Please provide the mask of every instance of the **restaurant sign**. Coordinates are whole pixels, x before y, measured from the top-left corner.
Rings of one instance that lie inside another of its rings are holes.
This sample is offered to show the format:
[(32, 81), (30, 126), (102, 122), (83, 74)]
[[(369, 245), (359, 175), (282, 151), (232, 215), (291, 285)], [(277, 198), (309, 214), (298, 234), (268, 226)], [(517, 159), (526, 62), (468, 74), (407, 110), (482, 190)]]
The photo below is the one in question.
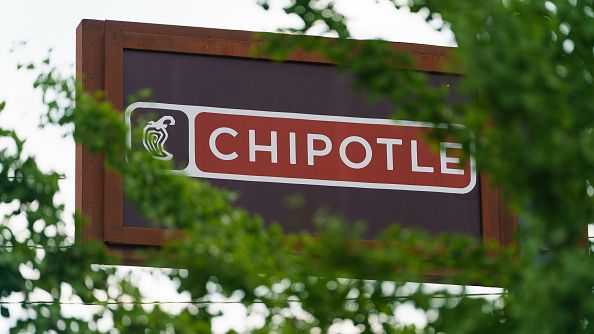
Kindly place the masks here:
[[(158, 103), (137, 102), (128, 107), (125, 114), (127, 123), (132, 126), (131, 118), (134, 113), (135, 118), (157, 116), (154, 121), (150, 120), (144, 125), (142, 142), (143, 146), (157, 160), (172, 160), (174, 155), (166, 150), (168, 146), (179, 146), (183, 148), (176, 159), (185, 162), (176, 169), (188, 176), (201, 178), (358, 188), (404, 190), (464, 194), (472, 190), (476, 184), (476, 173), (472, 157), (463, 162), (460, 157), (463, 144), (452, 141), (439, 142), (439, 152), (433, 151), (426, 142), (426, 136), (433, 126), (427, 123), (379, 119), (233, 109)], [(170, 132), (182, 132), (175, 137), (178, 142), (168, 141)]]
[[(354, 88), (353, 78), (345, 75), (331, 62), (314, 53), (298, 52), (289, 56), (286, 62), (278, 62), (252, 52), (259, 43), (257, 34), (251, 32), (107, 21), (83, 20), (77, 30), (77, 76), (86, 92), (102, 92), (132, 129), (127, 140), (130, 146), (148, 152), (157, 160), (170, 161), (174, 171), (238, 194), (233, 204), (261, 217), (265, 224), (278, 223), (286, 234), (316, 231), (315, 217), (321, 212), (342, 218), (347, 223), (365, 221), (368, 228), (363, 238), (374, 239), (393, 223), (434, 233), (461, 233), (477, 240), (493, 240), (503, 244), (514, 242), (515, 221), (503, 208), (500, 193), (489, 186), (486, 176), (476, 171), (474, 160), (463, 152), (473, 150), (447, 135), (452, 126), (436, 126), (414, 120), (390, 120), (399, 104), (382, 99), (371, 104), (368, 94)], [(104, 164), (103, 157), (77, 146), (76, 159), (76, 208), (90, 221), (81, 233), (83, 238), (104, 241), (111, 249), (130, 255), (137, 247), (158, 246), (175, 233), (157, 222), (148, 221), (126, 196), (126, 183)], [(461, 105), (467, 98), (458, 93), (464, 75), (449, 70), (450, 48), (392, 42), (393, 49), (410, 54), (415, 71), (422, 72), (432, 87), (449, 87), (445, 102), (450, 105)], [(133, 97), (146, 90), (151, 91), (150, 100), (132, 103)], [(442, 141), (429, 144), (426, 135), (438, 130)]]

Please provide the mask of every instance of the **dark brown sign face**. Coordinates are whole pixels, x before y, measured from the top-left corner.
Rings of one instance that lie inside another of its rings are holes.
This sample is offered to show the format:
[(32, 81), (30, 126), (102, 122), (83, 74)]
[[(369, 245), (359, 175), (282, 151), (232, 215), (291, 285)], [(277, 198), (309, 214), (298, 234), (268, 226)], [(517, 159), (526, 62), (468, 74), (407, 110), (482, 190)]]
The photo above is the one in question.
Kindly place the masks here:
[[(371, 236), (394, 222), (435, 232), (462, 232), (477, 238), (481, 236), (480, 194), (478, 180), (472, 161), (463, 161), (459, 158), (462, 145), (454, 141), (441, 142), (438, 151), (432, 150), (425, 141), (428, 125), (411, 120), (389, 121), (392, 108), (388, 103), (369, 104), (363, 94), (352, 89), (350, 82), (329, 65), (298, 63), (274, 63), (269, 61), (145, 51), (123, 50), (123, 81), (124, 97), (131, 96), (141, 89), (151, 89), (153, 100), (126, 106), (126, 116), (133, 127), (143, 131), (143, 142), (131, 143), (146, 150), (156, 159), (174, 160), (176, 169), (192, 177), (200, 178), (241, 194), (238, 204), (270, 221), (280, 222), (288, 231), (311, 230), (314, 213), (322, 209), (354, 221), (363, 220), (368, 223)], [(145, 227), (150, 225), (125, 201), (124, 206), (124, 226)], [(429, 74), (432, 84), (455, 86), (459, 78), (451, 75)]]

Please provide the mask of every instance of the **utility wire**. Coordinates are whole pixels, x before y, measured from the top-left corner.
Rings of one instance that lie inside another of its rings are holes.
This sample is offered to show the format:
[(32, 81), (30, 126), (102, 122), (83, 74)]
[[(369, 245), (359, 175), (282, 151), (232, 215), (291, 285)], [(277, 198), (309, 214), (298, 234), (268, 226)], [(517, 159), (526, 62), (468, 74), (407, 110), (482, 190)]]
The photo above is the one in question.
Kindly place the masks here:
[[(130, 302), (118, 301), (111, 301), (109, 302), (59, 302), (60, 305), (77, 305), (92, 306), (115, 305), (149, 305), (172, 304), (205, 305), (206, 304), (244, 304), (240, 301), (134, 301)], [(473, 297), (501, 296), (507, 294), (507, 292), (494, 292), (490, 293), (472, 293), (447, 296), (450, 298)], [(52, 304), (55, 302), (49, 301), (0, 301), (0, 304), (4, 305), (19, 304), (33, 305), (38, 304)], [(385, 299), (404, 300), (410, 298), (410, 296), (386, 296)], [(299, 302), (299, 300), (271, 300), (270, 303), (282, 303)], [(267, 302), (261, 301), (253, 301), (252, 304), (264, 304)], [(445, 296), (441, 296), (434, 296), (431, 298), (446, 298)], [(356, 298), (345, 298), (345, 300), (359, 300)]]
[[(70, 179), (74, 178), (72, 176), (60, 175), (58, 177), (59, 180)], [(17, 178), (23, 178), (23, 176), (7, 176), (4, 178), (11, 180), (13, 180)], [(27, 177), (30, 178), (32, 177)]]

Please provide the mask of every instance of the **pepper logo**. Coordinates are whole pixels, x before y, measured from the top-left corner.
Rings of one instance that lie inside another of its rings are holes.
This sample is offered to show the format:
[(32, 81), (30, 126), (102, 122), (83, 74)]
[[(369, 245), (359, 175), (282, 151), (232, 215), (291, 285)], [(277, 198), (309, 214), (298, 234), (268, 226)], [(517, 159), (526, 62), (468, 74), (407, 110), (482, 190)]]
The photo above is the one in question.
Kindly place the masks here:
[(167, 126), (171, 125), (175, 125), (175, 119), (171, 116), (163, 116), (157, 121), (149, 121), (144, 128), (142, 141), (145, 148), (152, 156), (154, 158), (158, 160), (171, 160), (174, 156), (165, 150), (164, 145), (168, 138)]

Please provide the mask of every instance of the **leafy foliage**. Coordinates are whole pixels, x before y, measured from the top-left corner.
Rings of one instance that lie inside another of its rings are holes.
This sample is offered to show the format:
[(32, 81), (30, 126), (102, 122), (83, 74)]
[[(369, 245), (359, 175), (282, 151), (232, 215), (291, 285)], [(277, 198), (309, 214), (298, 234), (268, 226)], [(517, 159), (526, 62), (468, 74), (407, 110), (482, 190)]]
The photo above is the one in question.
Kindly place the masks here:
[[(119, 332), (209, 332), (212, 318), (218, 315), (211, 306), (213, 296), (221, 295), (244, 304), (248, 314), (258, 314), (261, 305), (265, 319), (261, 332), (325, 332), (341, 320), (349, 320), (359, 331), (395, 333), (567, 333), (592, 332), (594, 309), (592, 290), (594, 271), (584, 240), (587, 225), (592, 223), (594, 154), (593, 27), (594, 10), (591, 0), (549, 1), (439, 1), (427, 0), (395, 1), (393, 6), (423, 13), (429, 21), (452, 28), (460, 47), (452, 50), (453, 68), (463, 68), (462, 92), (469, 98), (464, 105), (447, 105), (443, 102), (448, 87), (430, 88), (424, 74), (410, 70), (413, 60), (381, 41), (350, 41), (347, 23), (331, 2), (294, 0), (285, 10), (303, 21), (302, 29), (291, 29), (293, 36), (267, 35), (263, 50), (280, 60), (296, 49), (315, 50), (350, 74), (371, 96), (392, 99), (398, 107), (394, 116), (443, 123), (463, 123), (475, 132), (479, 167), (504, 189), (511, 207), (521, 220), (520, 250), (504, 249), (455, 236), (431, 236), (393, 226), (381, 235), (382, 247), (367, 247), (351, 241), (361, 236), (360, 229), (347, 229), (341, 218), (318, 215), (319, 235), (316, 240), (303, 235), (287, 237), (279, 225), (264, 226), (260, 218), (233, 206), (234, 195), (202, 182), (163, 172), (169, 165), (125, 146), (126, 129), (122, 119), (102, 97), (85, 94), (72, 78), (62, 77), (49, 61), (42, 65), (35, 87), (41, 91), (48, 111), (41, 124), (74, 125), (73, 137), (92, 151), (104, 153), (106, 164), (123, 176), (128, 196), (147, 217), (186, 231), (158, 251), (144, 251), (148, 266), (175, 268), (166, 272), (180, 292), (189, 292), (193, 301), (177, 315), (166, 311), (159, 305), (146, 305), (135, 281), (112, 266), (94, 266), (118, 262), (101, 244), (70, 242), (64, 232), (63, 207), (54, 203), (60, 175), (40, 172), (33, 158), (23, 157), (23, 141), (10, 130), (0, 129), (3, 147), (0, 151), (0, 199), (5, 215), (0, 226), (0, 297), (20, 297), (25, 314), (12, 330), (16, 332), (96, 332), (101, 319), (110, 317)], [(456, 272), (443, 282), (477, 282), (506, 288), (506, 293), (495, 299), (468, 297), (465, 288), (404, 283), (424, 280), (424, 275), (436, 270)], [(420, 328), (399, 323), (394, 311), (406, 303), (426, 313), (427, 324)], [(90, 320), (64, 315), (61, 303), (66, 299), (98, 306)], [(339, 37), (331, 40), (299, 36), (320, 25)], [(8, 221), (24, 220), (28, 233), (14, 235)], [(0, 316), (9, 318), (8, 308), (0, 303)], [(46, 296), (43, 302), (34, 301), (38, 295)], [(84, 219), (76, 217), (78, 228)]]

